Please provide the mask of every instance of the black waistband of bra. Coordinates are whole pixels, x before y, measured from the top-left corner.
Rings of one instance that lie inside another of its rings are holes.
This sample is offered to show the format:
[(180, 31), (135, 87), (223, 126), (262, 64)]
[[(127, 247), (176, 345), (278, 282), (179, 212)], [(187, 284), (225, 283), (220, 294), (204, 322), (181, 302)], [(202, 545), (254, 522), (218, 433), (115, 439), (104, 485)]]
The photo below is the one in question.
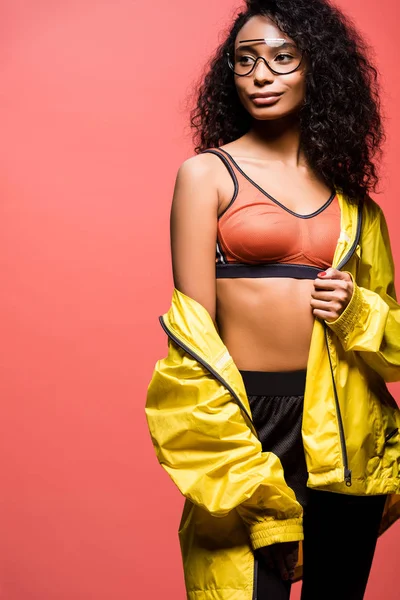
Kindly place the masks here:
[(276, 277), (283, 277), (299, 279), (316, 279), (318, 275), (323, 269), (307, 265), (303, 265), (280, 263), (256, 264), (231, 263), (227, 264), (216, 264), (216, 278), (253, 278)]
[(306, 376), (306, 369), (302, 370), (272, 372), (256, 371), (240, 371), (245, 387), (247, 395), (274, 396), (300, 396), (304, 395)]

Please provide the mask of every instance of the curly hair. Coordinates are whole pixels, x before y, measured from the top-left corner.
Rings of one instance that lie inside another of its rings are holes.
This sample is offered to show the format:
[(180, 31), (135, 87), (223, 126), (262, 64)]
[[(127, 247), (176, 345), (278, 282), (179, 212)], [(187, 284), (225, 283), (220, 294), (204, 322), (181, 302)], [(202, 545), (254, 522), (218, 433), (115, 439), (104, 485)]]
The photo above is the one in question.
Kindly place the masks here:
[(226, 52), (233, 52), (235, 39), (239, 31), (250, 18), (257, 15), (267, 16), (285, 33), (295, 41), (306, 57), (308, 66), (306, 74), (306, 97), (300, 112), (300, 141), (307, 160), (312, 169), (322, 177), (327, 184), (340, 190), (351, 199), (356, 200), (371, 191), (376, 191), (378, 180), (376, 159), (381, 156), (381, 148), (384, 138), (378, 84), (378, 72), (369, 57), (369, 48), (352, 23), (341, 11), (325, 0), (247, 0), (246, 9), (238, 14), (225, 40), (218, 48), (196, 89), (197, 101), (190, 115), (190, 123), (194, 131), (195, 152), (225, 144), (242, 136), (251, 129), (252, 119), (239, 100), (232, 71), (226, 65)]

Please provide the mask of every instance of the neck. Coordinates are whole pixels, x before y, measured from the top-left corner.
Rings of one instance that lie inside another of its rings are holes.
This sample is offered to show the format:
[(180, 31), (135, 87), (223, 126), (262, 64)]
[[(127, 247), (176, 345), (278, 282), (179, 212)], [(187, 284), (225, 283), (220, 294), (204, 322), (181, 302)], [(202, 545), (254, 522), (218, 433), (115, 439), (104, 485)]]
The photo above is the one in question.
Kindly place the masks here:
[(298, 115), (294, 114), (279, 119), (262, 121), (258, 120), (253, 121), (252, 127), (247, 136), (253, 147), (257, 147), (259, 155), (267, 160), (276, 160), (289, 165), (297, 166), (305, 163), (305, 159), (304, 154), (301, 148), (300, 137), (300, 129)]

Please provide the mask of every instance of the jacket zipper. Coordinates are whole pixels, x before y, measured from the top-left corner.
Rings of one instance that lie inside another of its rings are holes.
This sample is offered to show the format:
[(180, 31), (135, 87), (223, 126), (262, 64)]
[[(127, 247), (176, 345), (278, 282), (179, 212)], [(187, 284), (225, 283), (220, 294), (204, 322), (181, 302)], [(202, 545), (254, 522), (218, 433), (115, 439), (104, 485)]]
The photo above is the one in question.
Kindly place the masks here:
[(385, 443), (387, 442), (398, 433), (399, 429), (397, 428), (385, 436)]
[[(196, 360), (205, 368), (209, 371), (211, 375), (219, 381), (230, 393), (249, 421), (255, 435), (259, 439), (253, 422), (251, 417), (237, 395), (228, 383), (205, 361), (196, 353), (187, 346), (170, 331), (166, 325), (162, 316), (159, 319), (161, 325), (168, 337), (172, 340), (189, 355)], [(257, 600), (258, 576), (258, 558), (255, 552), (254, 555), (253, 589), (252, 600)]]
[(329, 348), (328, 341), (327, 325), (324, 323), (325, 340), (327, 349), (332, 379), (335, 402), (336, 409), (338, 420), (340, 438), (342, 454), (342, 458), (344, 467), (344, 478), (345, 482), (348, 487), (352, 485), (351, 476), (353, 472), (349, 469), (348, 460), (348, 456), (345, 441), (343, 422), (339, 403), (336, 385), (334, 375), (331, 356)]
[(357, 225), (356, 236), (354, 241), (351, 247), (348, 252), (345, 256), (336, 267), (337, 270), (341, 270), (348, 261), (354, 252), (360, 240), (362, 221), (363, 202), (361, 199), (358, 206)]
[[(169, 330), (165, 323), (164, 319), (161, 315), (159, 319), (161, 326), (169, 338), (174, 341), (177, 345), (209, 371), (211, 375), (221, 383), (230, 393), (247, 418), (255, 436), (259, 439), (258, 435), (251, 417), (237, 395), (228, 383), (205, 361), (196, 353), (186, 345)], [(252, 600), (257, 600), (258, 576), (258, 558), (255, 552), (254, 554), (253, 590), (252, 596)]]
[[(344, 480), (347, 487), (352, 486), (352, 472), (349, 468), (348, 459), (343, 423), (335, 380), (332, 362), (332, 358), (330, 352), (328, 338), (328, 325), (324, 322), (325, 341), (328, 354), (332, 380), (335, 403), (337, 413), (338, 421), (343, 464), (344, 468)], [(354, 242), (345, 256), (336, 267), (337, 270), (341, 270), (353, 254), (359, 242), (361, 233), (362, 219), (363, 202), (360, 200), (358, 207), (357, 228)]]
[(217, 371), (196, 353), (186, 345), (176, 336), (172, 333), (166, 325), (162, 316), (160, 316), (159, 319), (161, 325), (168, 337), (172, 340), (189, 355), (196, 360), (205, 368), (209, 371), (212, 376), (216, 379), (229, 391), (233, 398), (249, 421), (253, 432), (258, 439), (258, 435), (251, 417), (238, 396), (229, 384), (221, 376)]

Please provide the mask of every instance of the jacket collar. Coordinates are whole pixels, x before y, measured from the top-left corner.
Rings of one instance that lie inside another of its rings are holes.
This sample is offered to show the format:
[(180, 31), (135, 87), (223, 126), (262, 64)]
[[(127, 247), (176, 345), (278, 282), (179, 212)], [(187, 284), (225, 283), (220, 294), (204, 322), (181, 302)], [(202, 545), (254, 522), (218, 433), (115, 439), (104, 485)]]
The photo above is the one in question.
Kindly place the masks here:
[(341, 216), (340, 229), (340, 233), (332, 264), (333, 268), (339, 265), (351, 248), (356, 239), (357, 234), (358, 216), (358, 204), (355, 202), (350, 202), (347, 197), (338, 190), (336, 190)]

